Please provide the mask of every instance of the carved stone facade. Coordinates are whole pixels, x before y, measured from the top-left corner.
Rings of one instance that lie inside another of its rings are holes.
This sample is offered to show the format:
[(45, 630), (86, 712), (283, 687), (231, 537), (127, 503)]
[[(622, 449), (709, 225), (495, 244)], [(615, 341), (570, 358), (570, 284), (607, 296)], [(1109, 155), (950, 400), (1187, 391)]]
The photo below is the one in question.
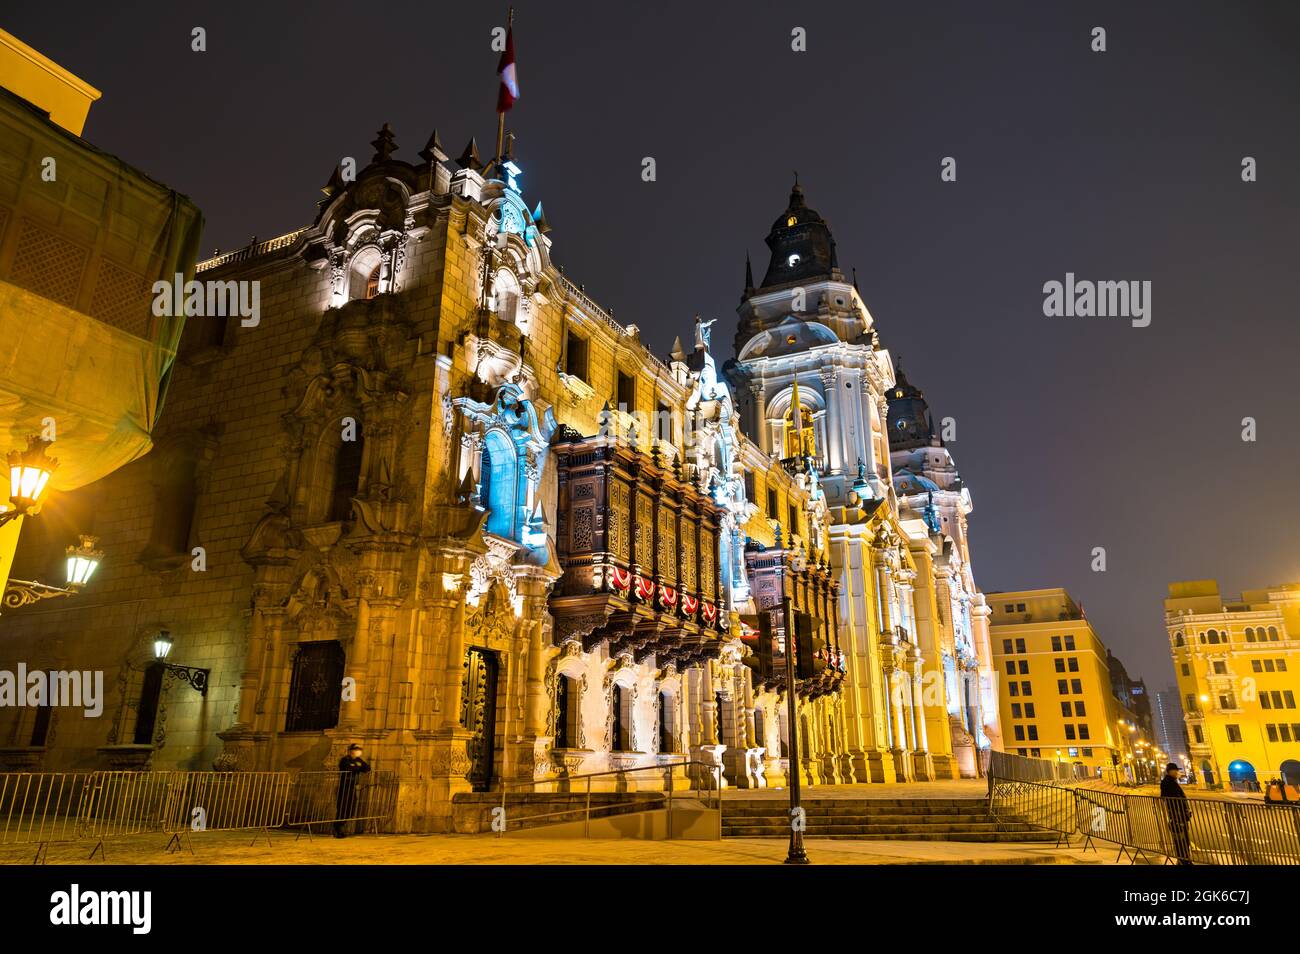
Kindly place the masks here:
[[(729, 786), (785, 784), (785, 683), (773, 661), (785, 651), (783, 605), (806, 626), (820, 672), (797, 683), (802, 777), (811, 784), (949, 775), (922, 683), (931, 661), (914, 633), (917, 560), (891, 488), (881, 421), (892, 368), (867, 329), (794, 389), (795, 361), (773, 364), (749, 342), (729, 380), (714, 362), (707, 322), (696, 321), (695, 348), (661, 361), (552, 265), (545, 218), (524, 204), (514, 161), (480, 164), (471, 151), (452, 169), (435, 136), (412, 163), (400, 160), (387, 126), (354, 182), (332, 177), (313, 223), (287, 237), (199, 265), (202, 279), (261, 281), (263, 312), (257, 327), (230, 326), (220, 351), (177, 366), (157, 442), (183, 437), (202, 450), (203, 470), (187, 512), (206, 570), (109, 560), (96, 583), (97, 609), (77, 604), (5, 618), (4, 637), (17, 646), (56, 633), (76, 633), (78, 668), (103, 668), (112, 690), (103, 723), (61, 716), (45, 769), (100, 767), (140, 755), (119, 750), (138, 724), (139, 641), (164, 628), (175, 637), (174, 662), (212, 669), (207, 696), (166, 684), (157, 710), (165, 716), (145, 753), (150, 767), (317, 770), (333, 766), (349, 742), (361, 742), (372, 765), (400, 776), (398, 830), (448, 830), (456, 794), (522, 780), (561, 790), (576, 774), (642, 769), (598, 784), (627, 788), (702, 785), (712, 770), (672, 767), (687, 760), (718, 768)], [(96, 530), (111, 553), (143, 552), (158, 512), (148, 457), (109, 476), (95, 492), (116, 502)], [(771, 443), (787, 416), (815, 443), (784, 459)], [(756, 320), (798, 344), (812, 319)], [(832, 388), (861, 387), (851, 427)], [(821, 302), (847, 326), (853, 306)], [(852, 297), (851, 286), (829, 283), (827, 294)], [(861, 434), (851, 452), (833, 435)], [(850, 489), (863, 518), (848, 515)]]

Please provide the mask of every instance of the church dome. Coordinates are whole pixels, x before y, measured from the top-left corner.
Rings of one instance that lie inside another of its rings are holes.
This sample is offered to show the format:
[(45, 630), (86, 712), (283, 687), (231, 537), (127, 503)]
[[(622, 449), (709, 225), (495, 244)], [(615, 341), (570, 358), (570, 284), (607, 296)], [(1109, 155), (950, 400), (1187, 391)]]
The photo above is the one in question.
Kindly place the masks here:
[(933, 429), (929, 409), (922, 392), (908, 382), (903, 372), (900, 359), (897, 363), (896, 384), (887, 391), (888, 411), (888, 429), (890, 449), (894, 451), (930, 445), (933, 437)]
[(771, 252), (771, 258), (762, 282), (763, 287), (821, 278), (832, 278), (838, 271), (835, 244), (828, 225), (819, 213), (807, 206), (801, 186), (796, 179), (787, 208), (774, 222), (765, 241)]
[(804, 321), (792, 316), (787, 316), (776, 326), (758, 334), (741, 349), (738, 359), (743, 361), (761, 357), (775, 357), (804, 352), (816, 347), (836, 343), (839, 339), (830, 328), (817, 322)]
[(904, 469), (895, 472), (893, 481), (895, 492), (901, 496), (915, 495), (921, 493), (937, 493), (941, 489), (935, 482), (924, 476), (913, 474), (908, 470)]

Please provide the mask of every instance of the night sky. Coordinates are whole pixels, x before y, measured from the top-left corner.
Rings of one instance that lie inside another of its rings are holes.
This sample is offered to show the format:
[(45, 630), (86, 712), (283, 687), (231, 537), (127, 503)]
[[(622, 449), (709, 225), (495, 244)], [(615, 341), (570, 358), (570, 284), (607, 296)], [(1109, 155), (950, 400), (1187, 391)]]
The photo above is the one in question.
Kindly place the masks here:
[[(760, 276), (768, 261), (763, 237), (785, 204), (796, 168), (810, 204), (831, 222), (843, 270), (853, 269), (883, 339), (940, 417), (957, 419), (953, 453), (974, 497), (972, 560), (984, 591), (1061, 585), (1081, 600), (1105, 642), (1155, 689), (1173, 680), (1160, 604), (1171, 580), (1217, 577), (1224, 592), (1300, 579), (1300, 550), (1293, 530), (1300, 433), (1296, 420), (1300, 105), (1300, 5), (1251, 3), (933, 2), (917, 3), (517, 3), (515, 34), (521, 97), (510, 117), (526, 201), (545, 203), (556, 262), (663, 354), (696, 313), (719, 317), (714, 348), (727, 358), (748, 250)], [(435, 126), (453, 158), (474, 134), (485, 157), (492, 153), (497, 83), (489, 30), (504, 20), (504, 4), (380, 3), (166, 3), (13, 5), (1, 25), (104, 92), (90, 114), (85, 138), (194, 199), (206, 215), (204, 253), (309, 224), (323, 185), (343, 155), (368, 161), (376, 128), (390, 121), (410, 162)], [(1042, 285), (1069, 272), (1082, 279), (1152, 281), (1152, 324), (1136, 329), (1124, 318), (1044, 318)], [(191, 27), (206, 27), (208, 52), (190, 52)], [(1241, 182), (1241, 157), (1258, 159), (1258, 182)], [(940, 159), (957, 158), (957, 182), (940, 182)], [(1090, 51), (1092, 27), (1107, 28), (1107, 52)], [(791, 29), (807, 29), (808, 52), (791, 52)], [(641, 160), (656, 158), (658, 181), (642, 182)], [(1245, 416), (1257, 419), (1258, 441), (1240, 439)], [(1090, 570), (1096, 546), (1106, 547), (1107, 572)]]

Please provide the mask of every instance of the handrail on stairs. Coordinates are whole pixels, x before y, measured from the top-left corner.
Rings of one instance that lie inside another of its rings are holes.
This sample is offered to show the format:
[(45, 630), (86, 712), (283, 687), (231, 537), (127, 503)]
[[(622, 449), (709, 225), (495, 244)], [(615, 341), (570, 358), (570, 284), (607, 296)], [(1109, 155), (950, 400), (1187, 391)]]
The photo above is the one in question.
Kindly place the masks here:
[[(721, 812), (722, 765), (684, 759), (677, 761), (596, 772), (561, 778), (502, 780), (500, 809), (503, 822), (506, 817), (507, 794), (511, 788), (524, 787), (534, 788), (540, 784), (566, 783), (571, 787), (573, 783), (585, 780), (585, 803), (582, 809), (568, 809), (528, 816), (531, 820), (551, 818), (582, 813), (584, 821), (584, 837), (590, 837), (592, 779), (608, 776), (625, 776), (640, 772), (669, 772), (667, 791), (646, 793), (660, 799), (667, 807), (667, 837), (672, 839), (672, 807), (674, 791), (671, 777), (674, 770), (696, 767), (704, 770), (698, 777), (710, 779), (714, 785), (702, 790), (710, 796), (699, 799), (706, 807)], [(638, 804), (641, 800), (634, 799), (619, 804), (600, 806), (606, 809)], [(497, 833), (499, 838), (505, 834), (507, 827), (504, 823)]]

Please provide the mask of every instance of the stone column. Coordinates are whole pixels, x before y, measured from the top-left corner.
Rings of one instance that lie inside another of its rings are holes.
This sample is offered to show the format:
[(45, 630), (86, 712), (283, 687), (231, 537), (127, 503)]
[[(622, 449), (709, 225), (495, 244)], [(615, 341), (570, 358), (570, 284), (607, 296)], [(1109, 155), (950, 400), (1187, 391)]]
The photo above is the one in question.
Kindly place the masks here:
[(369, 632), (370, 613), (368, 600), (359, 597), (356, 602), (355, 626), (351, 641), (346, 649), (345, 673), (355, 690), (351, 698), (345, 697), (341, 707), (338, 729), (340, 735), (348, 735), (364, 727), (366, 702), (368, 696)]
[(922, 751), (929, 752), (928, 735), (925, 714), (924, 690), (922, 669), (918, 661), (913, 680), (913, 697), (920, 709), (918, 724), (920, 747)]
[(897, 667), (891, 667), (888, 679), (888, 684), (895, 721), (895, 733), (893, 751), (898, 781), (910, 780), (911, 774), (906, 764), (908, 756), (908, 740), (905, 720), (906, 716), (902, 695), (898, 684), (899, 674)]

